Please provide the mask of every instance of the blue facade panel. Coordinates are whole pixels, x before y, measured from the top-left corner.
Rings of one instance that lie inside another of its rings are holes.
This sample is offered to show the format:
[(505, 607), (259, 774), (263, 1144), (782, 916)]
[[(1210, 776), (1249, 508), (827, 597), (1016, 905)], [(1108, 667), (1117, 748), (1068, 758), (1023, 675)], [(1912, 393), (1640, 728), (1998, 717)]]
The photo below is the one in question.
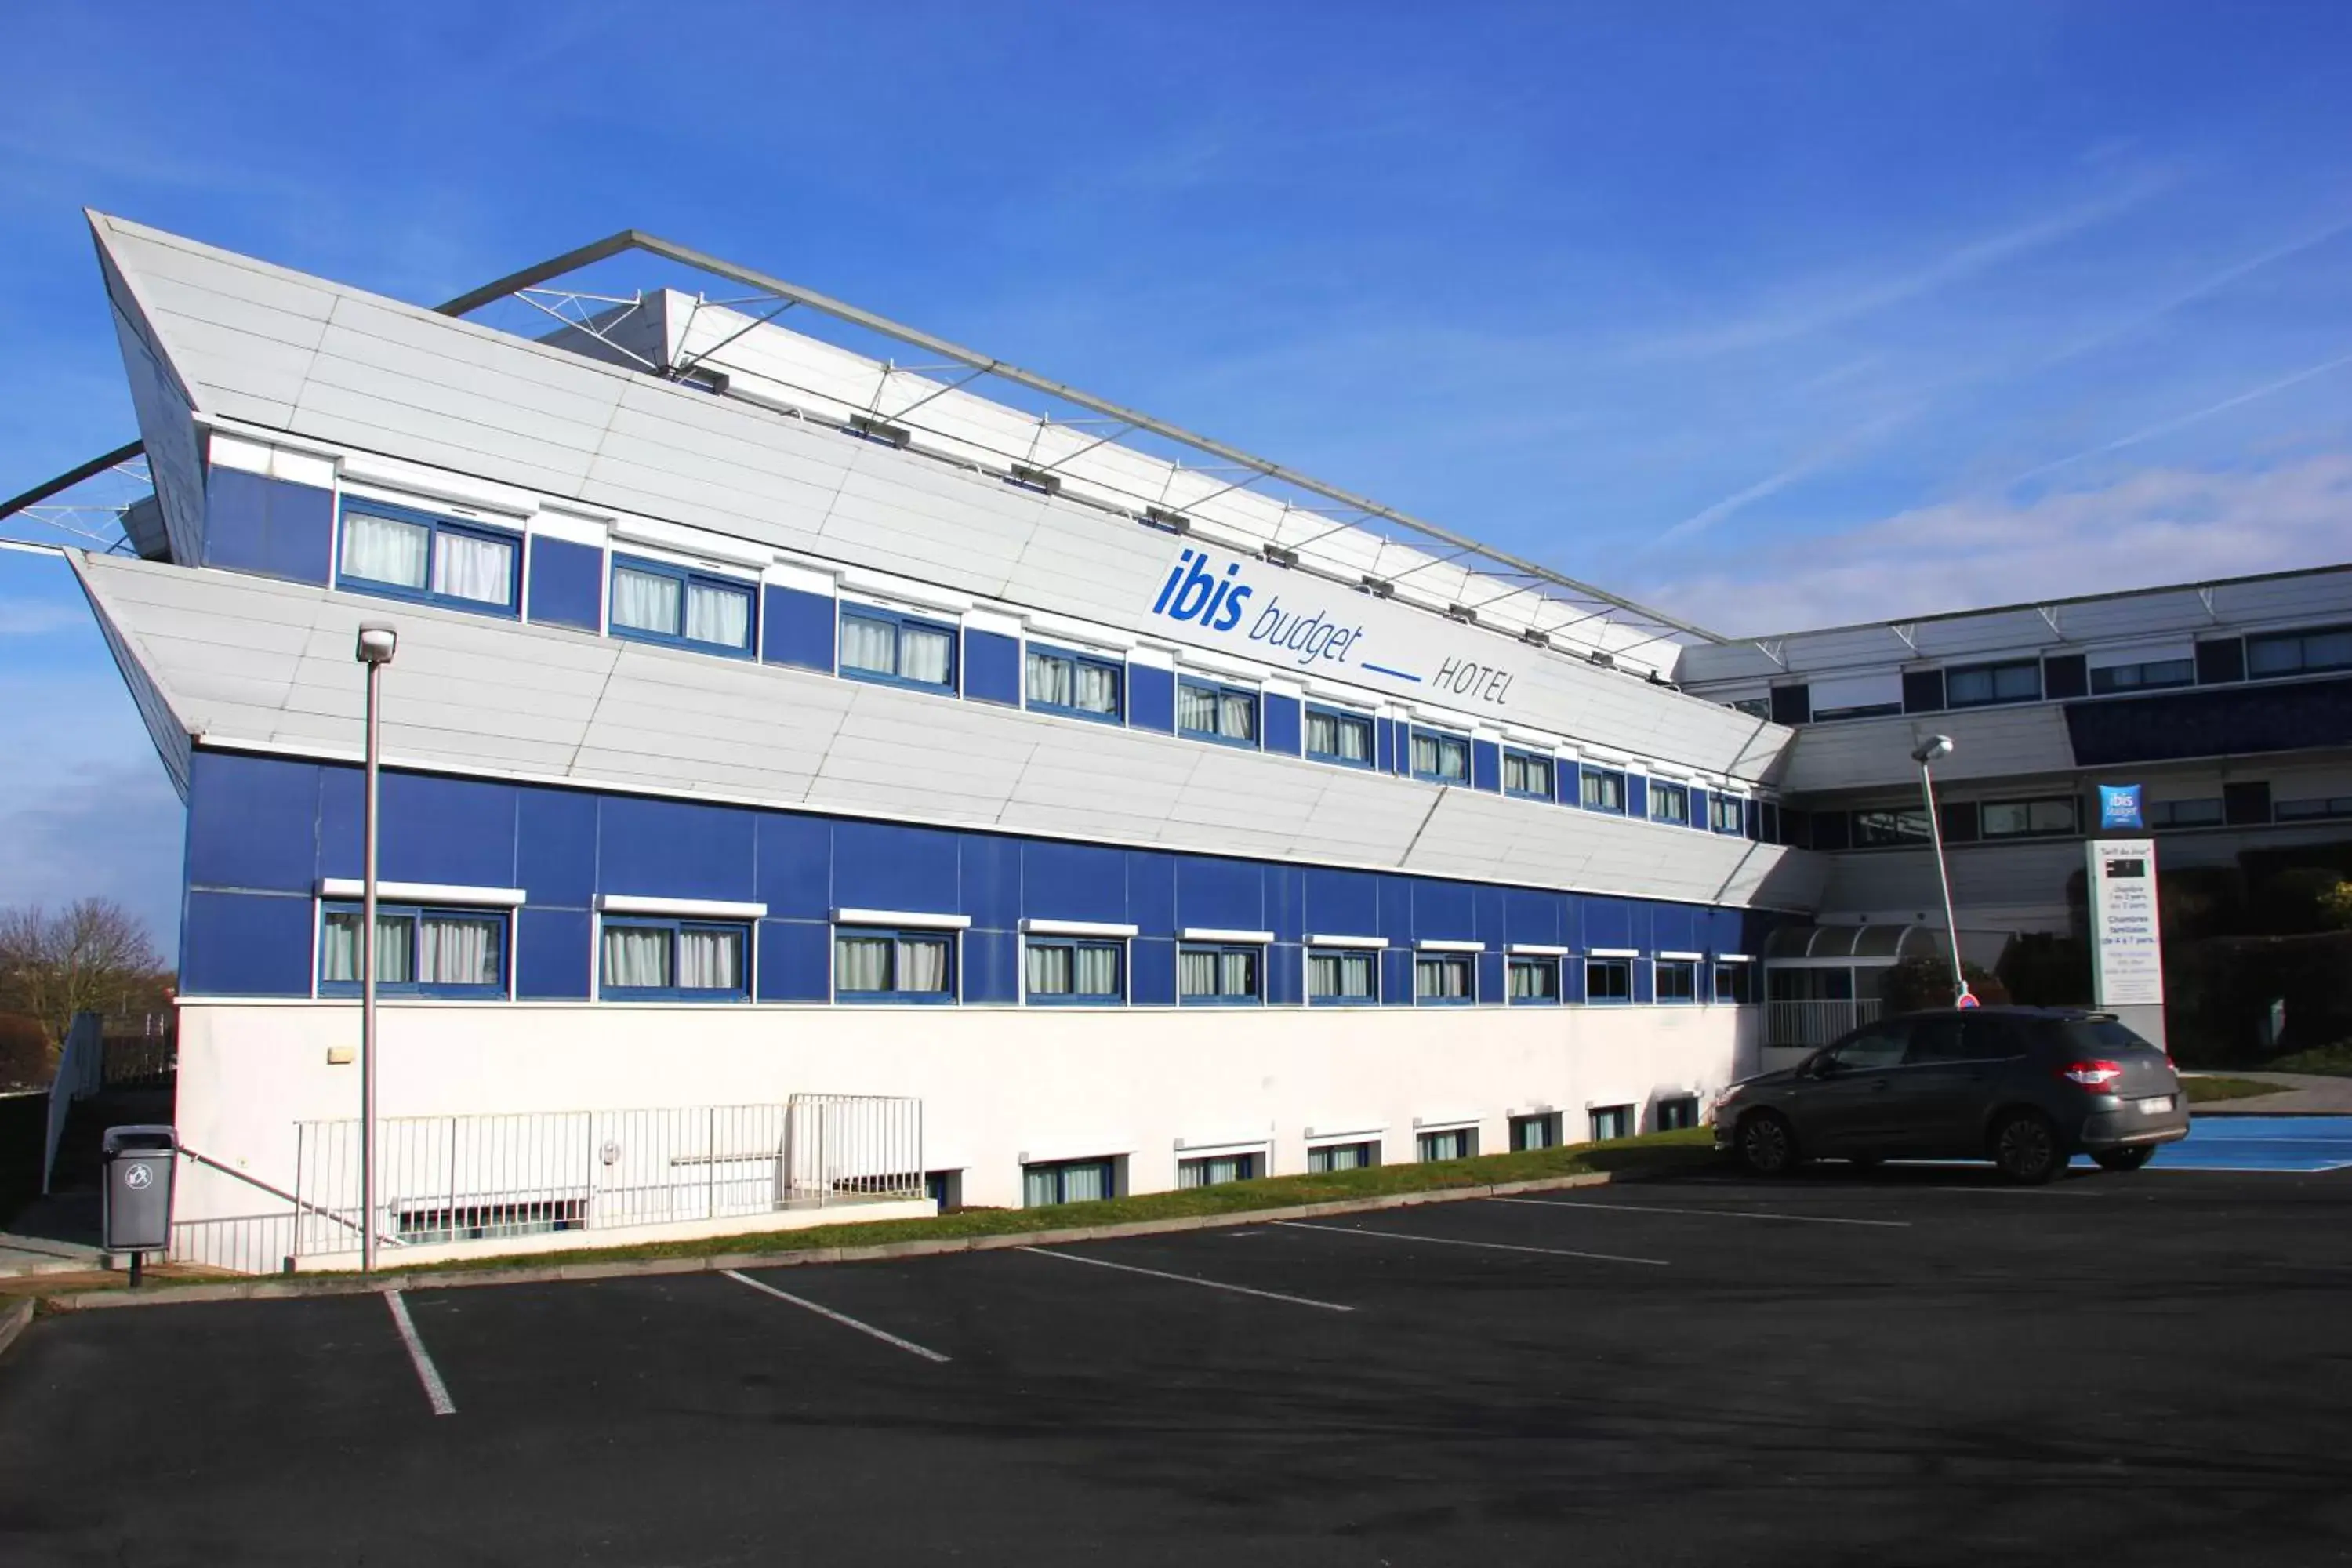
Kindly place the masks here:
[(1581, 900), (1583, 920), (1583, 947), (1587, 949), (1610, 948), (1626, 949), (1637, 946), (1633, 934), (1631, 905), (1627, 900), (1611, 898), (1587, 897)]
[(1670, 905), (1650, 905), (1650, 941), (1646, 945), (1654, 951), (1690, 952), (1702, 951), (1703, 944), (1695, 917), (1697, 911), (1688, 906)]
[(965, 931), (961, 948), (963, 965), (962, 1001), (974, 1005), (1012, 1005), (1019, 1002), (1019, 937), (1011, 931), (973, 930)]
[(1411, 948), (1391, 946), (1381, 952), (1381, 994), (1383, 1005), (1409, 1006), (1415, 1004), (1414, 954)]
[(1472, 784), (1475, 789), (1494, 793), (1501, 791), (1500, 749), (1497, 743), (1474, 738), (1471, 744), (1472, 757)]
[(828, 672), (834, 671), (836, 605), (833, 596), (771, 584), (763, 592), (762, 658), (765, 662), (788, 665)]
[(1020, 847), (1020, 915), (1032, 919), (1122, 922), (1129, 921), (1127, 893), (1127, 856), (1122, 850), (1087, 846), (1032, 842)]
[(1019, 921), (1022, 880), (1020, 846), (1013, 840), (987, 835), (964, 835), (960, 844), (961, 913), (970, 916), (976, 927), (998, 931), (1013, 931)]
[(830, 999), (830, 967), (832, 960), (832, 934), (830, 925), (805, 921), (768, 920), (760, 923), (757, 986), (758, 999), (766, 1002), (824, 1003)]
[(1562, 944), (1560, 910), (1565, 900), (1559, 895), (1530, 889), (1502, 889), (1504, 910), (1504, 942), (1557, 945)]
[(308, 996), (311, 992), (314, 901), (307, 897), (196, 889), (187, 893), (181, 945), (180, 989), (185, 994), (262, 996)]
[(967, 629), (964, 633), (964, 695), (972, 700), (1018, 706), (1021, 700), (1021, 647), (1016, 638), (982, 630)]
[(1139, 1005), (1173, 1005), (1176, 1002), (1176, 942), (1171, 938), (1139, 938), (1129, 943), (1130, 968), (1129, 1002)]
[(1286, 942), (1275, 944), (1267, 952), (1266, 1000), (1273, 1005), (1298, 1005), (1304, 1001), (1304, 949), (1297, 945)]
[(1634, 1004), (1640, 1005), (1654, 1003), (1655, 998), (1654, 975), (1654, 963), (1647, 959), (1636, 959), (1632, 964)]
[(1174, 702), (1175, 679), (1172, 670), (1130, 664), (1128, 672), (1129, 719), (1134, 728), (1172, 733), (1175, 721)]
[(1690, 817), (1690, 826), (1702, 831), (1710, 831), (1709, 798), (1706, 790), (1693, 785), (1688, 792)]
[(1381, 873), (1377, 875), (1379, 893), (1378, 929), (1375, 934), (1384, 937), (1394, 946), (1411, 948), (1414, 939), (1414, 879), (1401, 874)]
[(585, 909), (592, 903), (596, 886), (599, 800), (593, 795), (566, 790), (527, 788), (519, 793), (516, 830), (516, 885), (524, 889), (531, 904)]
[(1576, 762), (1562, 760), (1556, 763), (1555, 773), (1557, 798), (1559, 804), (1574, 806), (1581, 804), (1580, 766)]
[(1309, 868), (1303, 872), (1303, 931), (1318, 934), (1369, 936), (1381, 934), (1379, 879), (1374, 873)]
[(1129, 921), (1138, 925), (1142, 935), (1172, 935), (1177, 928), (1176, 856), (1161, 851), (1128, 851)]
[(595, 546), (535, 534), (529, 542), (530, 562), (527, 614), (531, 622), (566, 626), (594, 633), (601, 632), (605, 570), (604, 551)]
[(865, 822), (842, 822), (834, 826), (833, 881), (837, 907), (961, 914), (960, 836), (951, 831)]
[(832, 884), (834, 824), (824, 819), (763, 813), (758, 822), (758, 860), (754, 898), (767, 905), (769, 918), (827, 921), (835, 903)]
[[(516, 886), (516, 788), (483, 781), (388, 772), (380, 779), (380, 875), (386, 879), (497, 888)], [(331, 770), (356, 786), (363, 790), (363, 775), (354, 769)], [(352, 859), (360, 858), (360, 834), (355, 821), (351, 839)]]
[(592, 994), (593, 915), (585, 910), (525, 908), (518, 911), (513, 942), (515, 990), (519, 999), (585, 1000)]
[(623, 796), (604, 797), (599, 816), (597, 889), (601, 893), (740, 901), (753, 898), (756, 866), (754, 813), (745, 809)]
[(186, 876), (189, 886), (310, 893), (318, 875), (317, 828), (320, 811), (320, 769), (316, 764), (198, 750), (193, 753), (186, 845)]
[(1297, 699), (1276, 693), (1266, 693), (1263, 699), (1263, 727), (1264, 747), (1266, 752), (1296, 756), (1301, 753), (1301, 703)]
[(1478, 939), (1476, 903), (1472, 884), (1425, 880), (1416, 883), (1412, 894), (1412, 937), (1415, 942), (1425, 939), (1457, 941)]
[(1266, 925), (1281, 942), (1297, 942), (1304, 933), (1304, 873), (1301, 868), (1277, 864), (1263, 867)]
[(1204, 857), (1186, 857), (1176, 862), (1176, 924), (1179, 929), (1199, 927), (1248, 930), (1267, 929), (1263, 868), (1255, 863)]
[(1386, 773), (1397, 772), (1397, 724), (1385, 718), (1377, 718), (1375, 721), (1375, 765), (1377, 771)]
[(205, 565), (324, 585), (331, 576), (333, 531), (333, 500), (331, 491), (216, 466), (209, 469), (205, 479), (206, 531), (204, 544)]
[(1508, 1000), (1505, 970), (1506, 957), (1501, 952), (1489, 952), (1478, 955), (1476, 963), (1476, 1001), (1486, 1004), (1504, 1003)]
[(1634, 819), (1646, 819), (1649, 814), (1648, 796), (1648, 781), (1643, 774), (1627, 773), (1625, 784), (1625, 798), (1626, 815)]

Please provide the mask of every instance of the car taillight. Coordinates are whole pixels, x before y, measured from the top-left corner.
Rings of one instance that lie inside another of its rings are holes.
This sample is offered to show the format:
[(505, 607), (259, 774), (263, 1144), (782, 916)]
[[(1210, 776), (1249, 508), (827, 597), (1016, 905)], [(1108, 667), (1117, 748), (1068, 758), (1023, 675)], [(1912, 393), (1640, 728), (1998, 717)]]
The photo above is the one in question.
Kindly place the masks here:
[(2114, 1093), (2123, 1075), (2123, 1068), (2118, 1062), (2106, 1059), (2085, 1059), (2072, 1062), (2061, 1070), (2060, 1077), (2095, 1093)]

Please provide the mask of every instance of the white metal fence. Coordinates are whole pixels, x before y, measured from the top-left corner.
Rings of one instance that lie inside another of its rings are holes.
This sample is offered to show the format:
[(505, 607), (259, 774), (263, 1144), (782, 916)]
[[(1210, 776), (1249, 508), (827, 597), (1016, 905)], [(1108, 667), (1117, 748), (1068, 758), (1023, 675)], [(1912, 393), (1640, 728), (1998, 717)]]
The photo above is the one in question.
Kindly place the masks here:
[(1884, 1004), (1877, 998), (1833, 1000), (1770, 1000), (1765, 1005), (1766, 1047), (1814, 1048), (1830, 1044), (1853, 1028), (1878, 1019)]
[[(925, 1190), (919, 1100), (874, 1096), (797, 1095), (782, 1104), (391, 1119), (378, 1123), (376, 1229), (383, 1258), (395, 1265), (404, 1247), (760, 1215), (791, 1209), (921, 1197)], [(247, 1272), (275, 1271), (299, 1258), (358, 1253), (362, 1240), (361, 1125), (355, 1121), (298, 1122), (295, 1187), (271, 1214), (175, 1224), (173, 1258)]]

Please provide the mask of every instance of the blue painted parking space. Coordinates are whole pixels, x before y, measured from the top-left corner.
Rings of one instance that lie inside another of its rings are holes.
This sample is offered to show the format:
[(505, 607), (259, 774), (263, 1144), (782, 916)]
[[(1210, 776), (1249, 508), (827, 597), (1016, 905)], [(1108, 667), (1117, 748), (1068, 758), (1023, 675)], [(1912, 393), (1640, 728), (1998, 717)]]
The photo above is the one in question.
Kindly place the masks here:
[(2247, 1172), (2310, 1173), (2352, 1168), (2352, 1116), (2305, 1116), (2199, 1115), (2193, 1121), (2189, 1138), (2162, 1148), (2150, 1168)]

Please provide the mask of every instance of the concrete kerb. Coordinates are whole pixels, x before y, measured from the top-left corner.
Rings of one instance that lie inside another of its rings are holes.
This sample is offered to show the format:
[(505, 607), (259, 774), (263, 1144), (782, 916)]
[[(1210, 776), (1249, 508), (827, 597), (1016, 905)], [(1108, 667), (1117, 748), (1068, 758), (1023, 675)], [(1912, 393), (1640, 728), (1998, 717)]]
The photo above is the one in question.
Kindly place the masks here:
[[(1385, 1194), (1264, 1209), (989, 1236), (944, 1237), (860, 1246), (809, 1247), (787, 1251), (724, 1254), (380, 1274), (313, 1276), (65, 1293), (40, 1299), (44, 1309), (58, 1311), (334, 1296), (660, 1276), (881, 1260), (1058, 1245), (1332, 1216), (1599, 1185), (1638, 1178), (1638, 1173), (1589, 1173), (1515, 1182)], [(0, 1313), (0, 1349), (33, 1313), (29, 1299), (10, 1311), (19, 1320), (12, 1330)]]
[(35, 1314), (35, 1301), (30, 1298), (23, 1298), (5, 1307), (0, 1307), (0, 1354), (4, 1354), (32, 1320)]

